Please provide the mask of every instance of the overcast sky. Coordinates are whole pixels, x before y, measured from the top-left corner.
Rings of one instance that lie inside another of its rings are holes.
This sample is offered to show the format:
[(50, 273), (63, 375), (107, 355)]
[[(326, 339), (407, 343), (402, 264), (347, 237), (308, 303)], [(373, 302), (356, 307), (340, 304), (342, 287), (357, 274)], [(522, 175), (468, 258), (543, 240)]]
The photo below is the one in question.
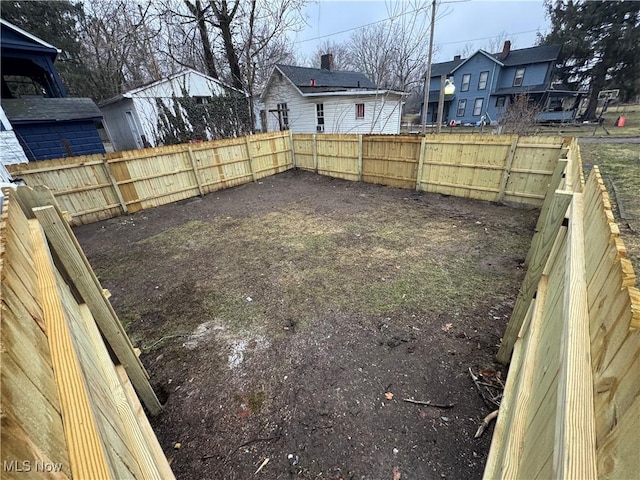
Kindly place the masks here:
[[(435, 53), (434, 61), (445, 61), (460, 53), (467, 43), (474, 44), (474, 49), (483, 48), (494, 37), (506, 32), (512, 43), (512, 48), (524, 48), (535, 45), (536, 31), (547, 32), (548, 26), (542, 0), (502, 0), (486, 1), (474, 0), (468, 1), (446, 0), (439, 7), (440, 11), (435, 29), (435, 44), (440, 49)], [(358, 0), (354, 1), (332, 0), (323, 0), (308, 4), (303, 13), (307, 16), (308, 26), (296, 35), (294, 40), (297, 49), (309, 57), (315, 50), (317, 46), (327, 40), (339, 42), (348, 40), (352, 32), (337, 33), (389, 18), (389, 9), (393, 10), (395, 2), (388, 0)], [(423, 0), (424, 6), (432, 3), (428, 0)]]

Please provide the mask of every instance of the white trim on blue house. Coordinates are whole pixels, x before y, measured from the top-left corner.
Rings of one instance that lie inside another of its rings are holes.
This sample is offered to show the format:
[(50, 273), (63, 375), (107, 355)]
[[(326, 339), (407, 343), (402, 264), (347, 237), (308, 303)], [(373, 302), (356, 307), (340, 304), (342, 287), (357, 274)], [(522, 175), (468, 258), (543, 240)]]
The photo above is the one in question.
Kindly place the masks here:
[(504, 67), (504, 63), (501, 62), (497, 60), (494, 56), (483, 50), (479, 50), (473, 54), (468, 58), (463, 60), (459, 65), (452, 69), (450, 73), (453, 74), (464, 65), (474, 57), (478, 54), (482, 54), (502, 67)]
[(12, 29), (18, 33), (39, 44), (46, 48), (54, 49), (59, 55), (62, 51), (62, 50), (48, 43), (32, 34), (29, 33), (9, 22), (5, 20), (0, 18), (0, 23)]

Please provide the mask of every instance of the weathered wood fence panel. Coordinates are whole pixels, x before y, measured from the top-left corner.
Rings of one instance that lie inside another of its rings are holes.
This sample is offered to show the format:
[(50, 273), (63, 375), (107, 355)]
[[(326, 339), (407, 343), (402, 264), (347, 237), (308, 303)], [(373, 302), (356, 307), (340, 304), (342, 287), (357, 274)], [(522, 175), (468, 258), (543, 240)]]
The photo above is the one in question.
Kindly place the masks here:
[[(562, 171), (554, 174), (527, 260), (527, 272), (498, 356), (501, 361), (512, 360), (484, 478), (634, 478), (640, 470), (640, 458), (631, 446), (640, 444), (640, 295), (635, 286), (636, 279), (612, 215), (610, 202), (597, 167), (593, 167), (586, 184), (583, 178), (578, 144), (573, 140), (568, 146), (565, 159), (558, 163)], [(570, 203), (558, 201), (570, 195)]]
[[(30, 192), (29, 187), (20, 187), (18, 191), (6, 189), (0, 231), (0, 260), (2, 313), (0, 333), (2, 337), (1, 361), (2, 427), (1, 455), (5, 469), (2, 478), (21, 478), (22, 461), (29, 460), (35, 472), (35, 461), (48, 463), (41, 468), (61, 468), (57, 478), (135, 478), (156, 479), (173, 478), (173, 474), (142, 409), (140, 401), (132, 389), (126, 371), (140, 367), (141, 377), (131, 377), (147, 408), (158, 413), (160, 405), (148, 382), (148, 378), (125, 334), (115, 339), (95, 319), (99, 309), (91, 302), (83, 303), (88, 293), (78, 285), (82, 280), (65, 262), (64, 257), (78, 248), (74, 238), (63, 244), (53, 240), (58, 233), (65, 235), (68, 228), (49, 192)], [(90, 285), (100, 302), (108, 302), (101, 287), (91, 281)], [(125, 360), (119, 371), (109, 353), (114, 351)], [(86, 260), (79, 259), (77, 266), (90, 269)], [(130, 356), (122, 355), (122, 347), (127, 348)], [(14, 459), (18, 464), (6, 467)]]

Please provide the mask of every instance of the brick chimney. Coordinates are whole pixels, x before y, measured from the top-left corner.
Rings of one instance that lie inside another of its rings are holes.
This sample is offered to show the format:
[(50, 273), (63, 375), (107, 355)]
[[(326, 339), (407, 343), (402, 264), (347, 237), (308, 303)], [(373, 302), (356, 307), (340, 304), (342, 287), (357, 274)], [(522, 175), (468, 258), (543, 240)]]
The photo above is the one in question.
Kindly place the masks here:
[(461, 55), (455, 55), (453, 59), (455, 61), (461, 60)]
[(511, 42), (508, 40), (507, 39), (504, 43), (503, 49), (501, 54), (500, 55), (500, 60), (505, 60), (508, 56), (509, 55), (511, 46)]
[(330, 53), (321, 56), (321, 69), (332, 71), (333, 69), (333, 55)]

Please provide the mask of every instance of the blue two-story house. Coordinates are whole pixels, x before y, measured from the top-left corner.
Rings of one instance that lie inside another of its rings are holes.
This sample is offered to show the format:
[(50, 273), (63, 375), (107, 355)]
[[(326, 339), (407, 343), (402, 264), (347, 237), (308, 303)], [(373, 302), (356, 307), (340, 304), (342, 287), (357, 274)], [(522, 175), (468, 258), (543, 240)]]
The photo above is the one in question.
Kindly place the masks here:
[(506, 41), (502, 52), (493, 55), (481, 49), (465, 60), (457, 56), (451, 61), (433, 64), (430, 82), (427, 115), (427, 123), (436, 123), (442, 77), (452, 81), (456, 87), (454, 95), (445, 95), (443, 121), (449, 123), (453, 121), (457, 124), (478, 124), (483, 118), (488, 124), (498, 122), (502, 113), (517, 94), (527, 93), (531, 102), (536, 102), (543, 110), (538, 116), (538, 121), (568, 121), (574, 119), (580, 93), (566, 89), (555, 79), (555, 67), (559, 60), (561, 49), (561, 45), (546, 45), (514, 50), (510, 50), (510, 41)]

